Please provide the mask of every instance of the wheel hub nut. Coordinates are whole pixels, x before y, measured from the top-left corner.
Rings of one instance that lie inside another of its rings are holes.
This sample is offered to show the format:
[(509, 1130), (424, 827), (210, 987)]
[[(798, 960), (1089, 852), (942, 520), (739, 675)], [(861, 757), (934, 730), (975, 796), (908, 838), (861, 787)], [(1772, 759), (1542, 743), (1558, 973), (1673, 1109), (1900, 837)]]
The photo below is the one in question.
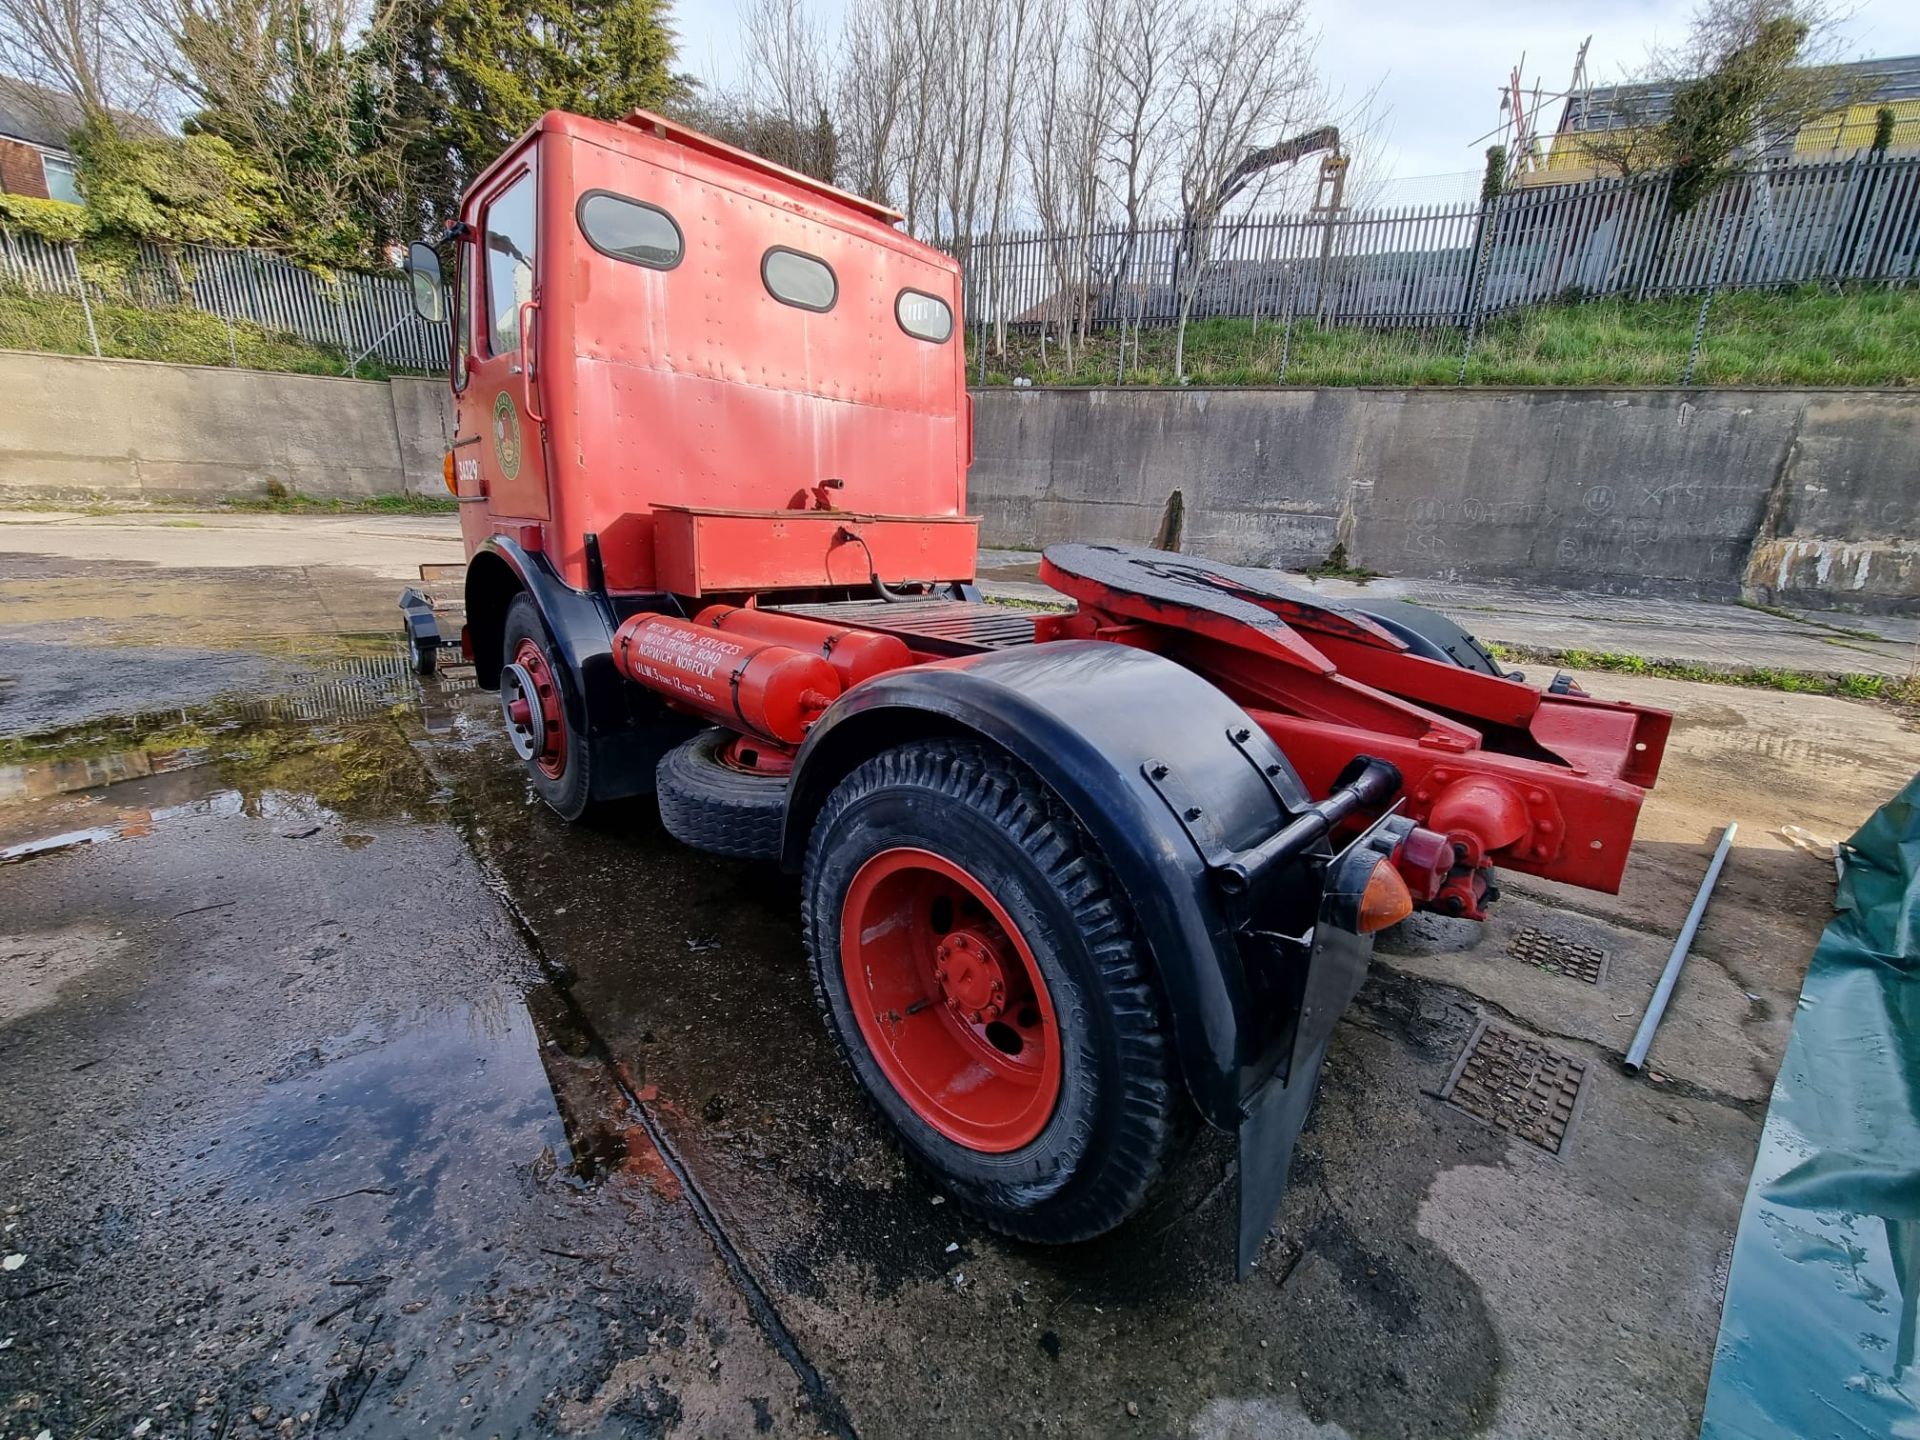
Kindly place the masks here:
[(525, 664), (515, 662), (503, 667), (500, 683), (500, 702), (512, 745), (522, 760), (537, 760), (553, 753), (555, 736), (550, 730), (549, 719), (536, 677)]
[(997, 948), (989, 938), (972, 931), (954, 931), (942, 938), (935, 953), (935, 974), (948, 1003), (971, 1024), (985, 1024), (997, 1019), (1005, 1010), (1006, 986)]

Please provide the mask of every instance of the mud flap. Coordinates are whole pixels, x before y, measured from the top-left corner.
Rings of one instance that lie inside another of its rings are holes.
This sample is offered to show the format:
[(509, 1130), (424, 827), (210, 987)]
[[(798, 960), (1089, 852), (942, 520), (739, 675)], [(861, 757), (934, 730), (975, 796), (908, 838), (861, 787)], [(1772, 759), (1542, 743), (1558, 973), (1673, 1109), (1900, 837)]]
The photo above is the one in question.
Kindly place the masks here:
[[(1243, 1279), (1249, 1274), (1285, 1196), (1294, 1146), (1311, 1109), (1327, 1047), (1338, 1020), (1363, 984), (1372, 951), (1371, 939), (1337, 927), (1324, 919), (1317, 925), (1293, 1041), (1286, 1062), (1246, 1103), (1238, 1133), (1239, 1196), (1238, 1209), (1237, 1277)], [(1244, 943), (1257, 937), (1242, 936)]]

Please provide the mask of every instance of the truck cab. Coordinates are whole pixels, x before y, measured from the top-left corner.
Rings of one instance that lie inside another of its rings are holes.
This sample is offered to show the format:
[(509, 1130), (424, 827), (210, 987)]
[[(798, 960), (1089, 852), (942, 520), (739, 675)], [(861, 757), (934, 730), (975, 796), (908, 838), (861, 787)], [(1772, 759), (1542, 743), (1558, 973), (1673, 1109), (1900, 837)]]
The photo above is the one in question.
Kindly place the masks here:
[(567, 586), (625, 594), (709, 595), (973, 579), (977, 522), (964, 511), (971, 438), (960, 332), (959, 266), (949, 257), (899, 232), (897, 213), (640, 111), (613, 123), (556, 112), (545, 116), (478, 180), (462, 204), (455, 233), (452, 472), (469, 554), (502, 535), (545, 557)]

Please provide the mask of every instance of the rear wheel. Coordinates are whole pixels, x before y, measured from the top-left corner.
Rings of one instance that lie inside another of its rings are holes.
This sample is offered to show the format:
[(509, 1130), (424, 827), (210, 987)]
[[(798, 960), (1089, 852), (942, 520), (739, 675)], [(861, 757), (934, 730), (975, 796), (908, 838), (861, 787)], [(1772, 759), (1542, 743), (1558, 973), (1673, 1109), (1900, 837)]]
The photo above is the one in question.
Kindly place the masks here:
[(822, 1013), (859, 1081), (913, 1158), (961, 1203), (997, 1229), (1036, 1242), (1067, 1242), (1100, 1235), (1138, 1210), (1161, 1171), (1185, 1119), (1159, 994), (1122, 899), (1085, 831), (1031, 772), (978, 743), (936, 739), (889, 750), (858, 767), (829, 797), (810, 835), (803, 882), (804, 928)]
[(1503, 679), (1504, 673), (1494, 658), (1478, 640), (1461, 626), (1440, 612), (1404, 601), (1360, 599), (1351, 606), (1375, 621), (1405, 643), (1415, 655), (1452, 664)]
[(589, 806), (588, 750), (583, 719), (570, 713), (561, 660), (532, 597), (522, 592), (511, 601), (506, 614), (502, 651), (504, 660), (499, 687), (501, 709), (508, 736), (537, 793), (566, 820), (579, 820)]

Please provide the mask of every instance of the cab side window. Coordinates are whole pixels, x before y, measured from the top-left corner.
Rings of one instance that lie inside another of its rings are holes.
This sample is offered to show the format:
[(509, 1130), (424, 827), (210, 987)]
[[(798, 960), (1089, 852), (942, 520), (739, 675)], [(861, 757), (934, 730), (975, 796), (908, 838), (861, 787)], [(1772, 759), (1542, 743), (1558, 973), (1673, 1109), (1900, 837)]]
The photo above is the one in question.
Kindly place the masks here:
[(936, 344), (943, 343), (952, 335), (953, 318), (951, 309), (944, 300), (922, 291), (904, 289), (897, 295), (895, 307), (897, 322), (905, 333), (921, 340)]
[(453, 245), (455, 268), (455, 313), (452, 330), (453, 337), (452, 384), (456, 391), (465, 390), (468, 378), (468, 360), (472, 342), (473, 293), (476, 280), (473, 246), (467, 240)]
[(837, 299), (837, 279), (829, 264), (817, 257), (776, 245), (765, 253), (762, 262), (762, 278), (768, 292), (783, 304), (822, 313), (832, 310)]
[(519, 314), (521, 306), (533, 299), (535, 239), (535, 187), (532, 173), (522, 175), (489, 204), (484, 220), (484, 259), (488, 314), (489, 353), (496, 356), (518, 351), (520, 345)]
[(576, 220), (585, 238), (597, 250), (613, 258), (651, 269), (670, 270), (679, 264), (684, 254), (684, 239), (676, 221), (665, 211), (657, 206), (599, 189), (585, 193), (576, 207)]

